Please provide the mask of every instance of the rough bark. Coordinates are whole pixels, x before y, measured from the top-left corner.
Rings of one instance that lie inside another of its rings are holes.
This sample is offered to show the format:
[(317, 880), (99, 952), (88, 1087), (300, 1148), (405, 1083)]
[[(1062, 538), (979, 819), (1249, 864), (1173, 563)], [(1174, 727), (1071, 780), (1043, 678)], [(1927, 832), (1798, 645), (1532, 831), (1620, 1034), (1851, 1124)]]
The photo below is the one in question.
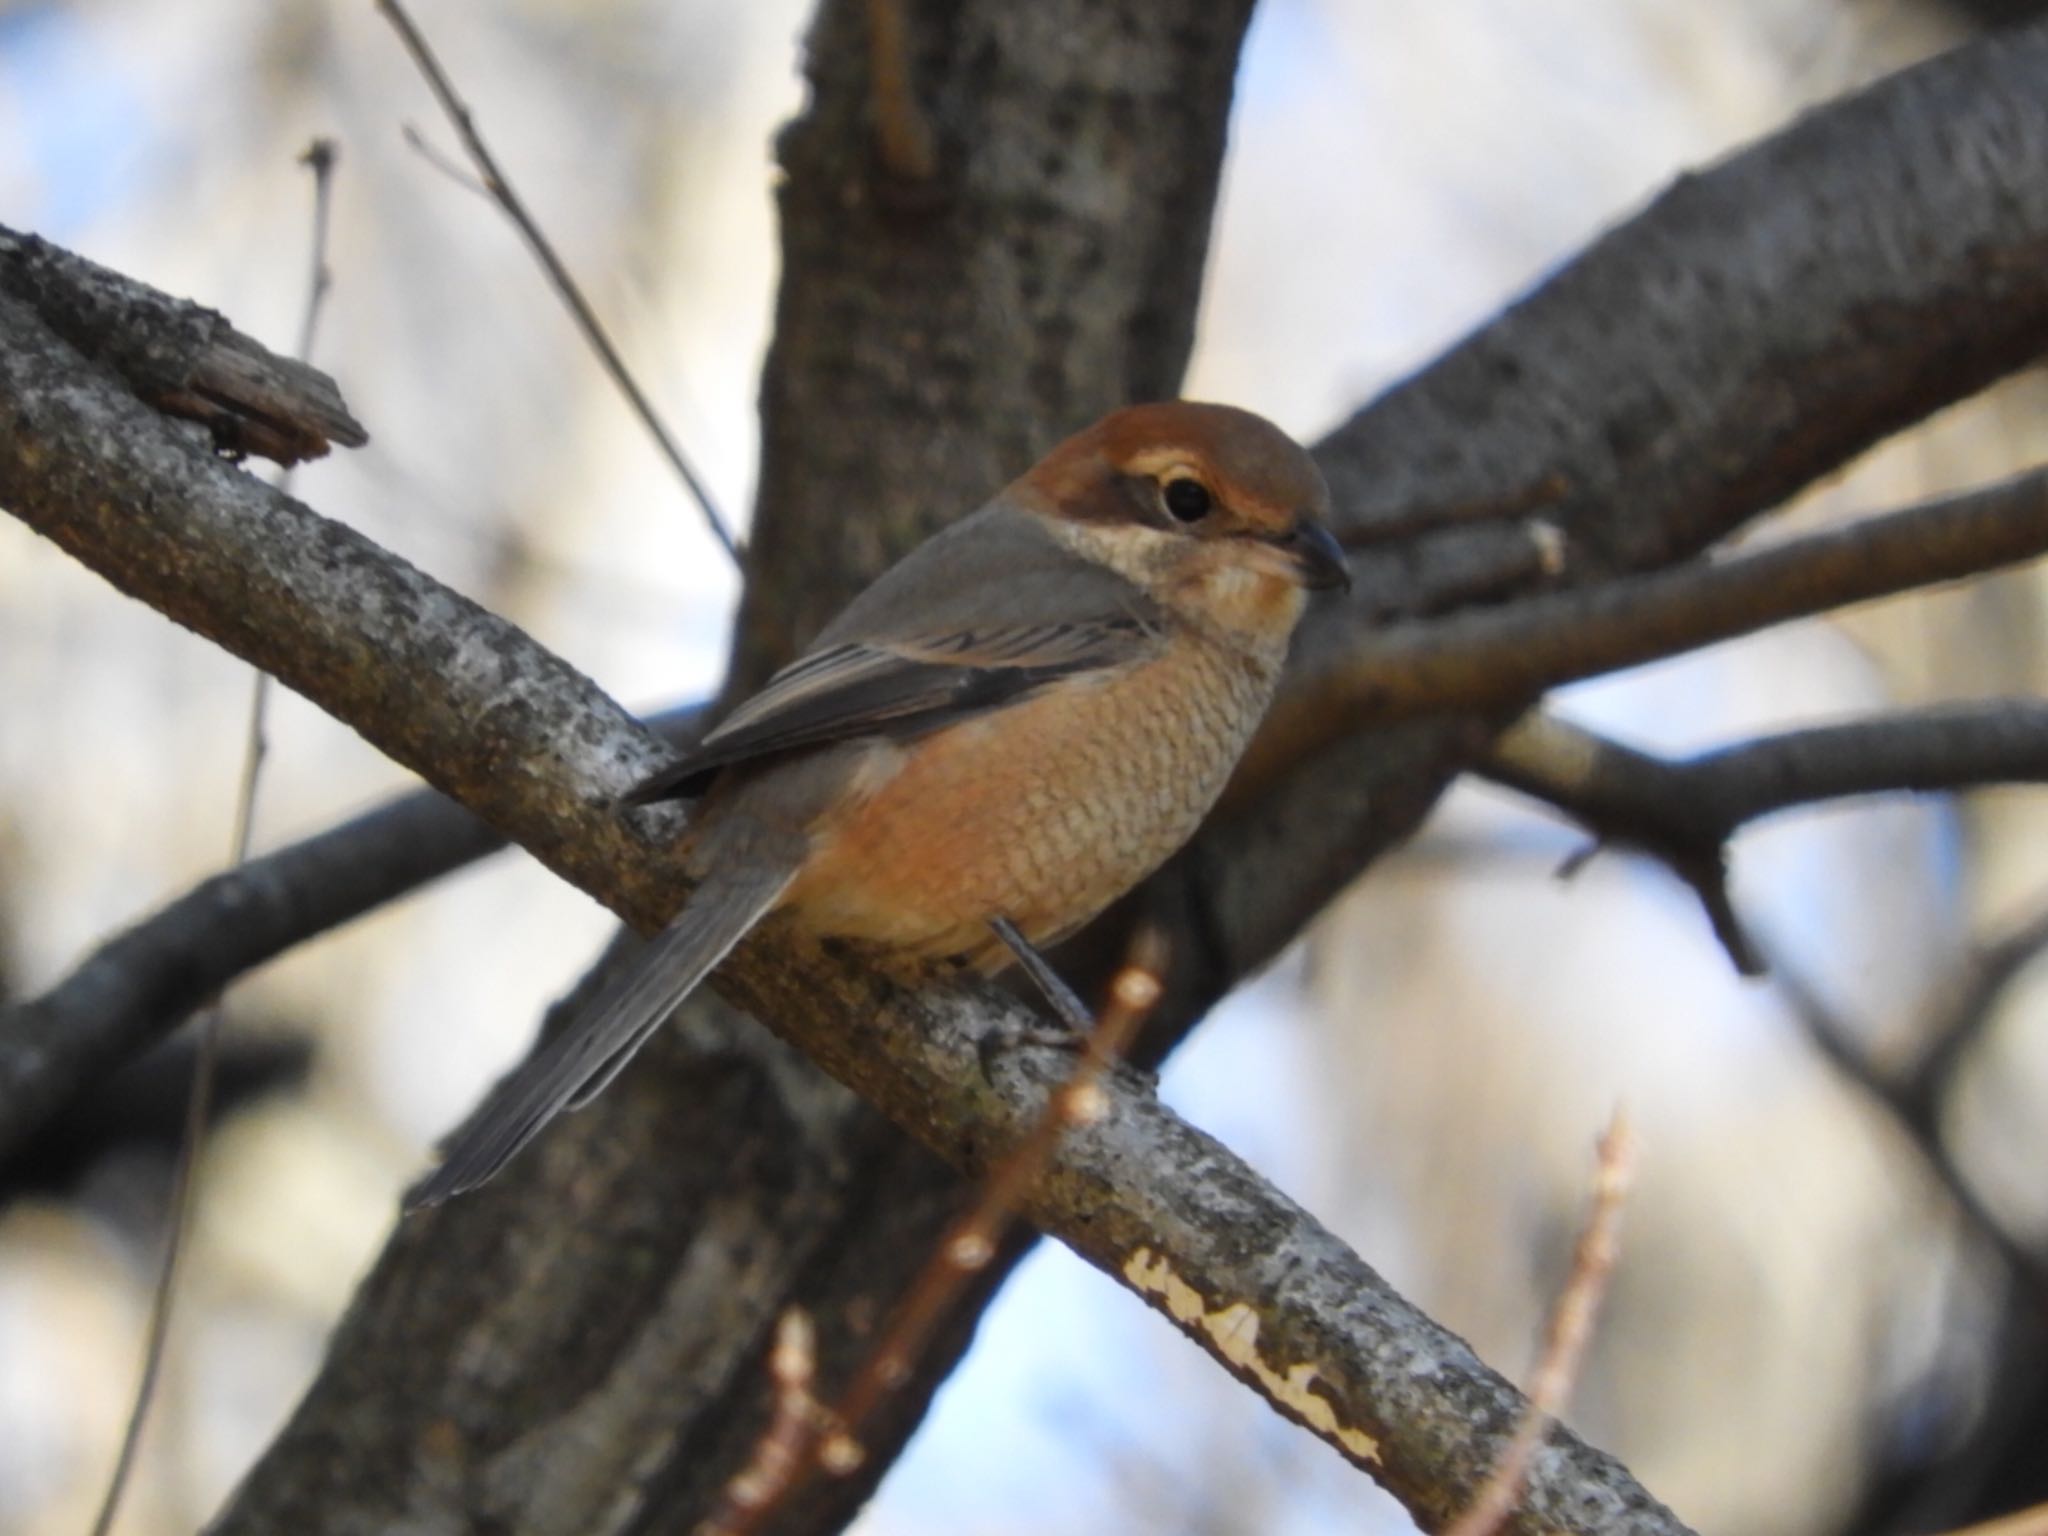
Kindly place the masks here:
[(739, 678), (748, 682), (824, 624), (848, 595), (902, 552), (1024, 470), (1048, 445), (1115, 406), (1175, 395), (1190, 347), (1237, 58), (1251, 0), (1212, 4), (1085, 0), (1026, 6), (907, 0), (910, 79), (935, 131), (939, 169), (933, 183), (907, 189), (878, 173), (864, 60), (865, 5), (823, 5), (807, 49), (814, 101), (779, 143), (784, 271), (762, 393), (763, 459), (749, 582), (739, 627)]
[[(2039, 87), (2048, 65), (2048, 34), (2037, 24), (1975, 42), (1829, 105), (1707, 170), (1681, 177), (1655, 201), (1401, 389), (1370, 405), (1334, 436), (1333, 490), (1354, 531), (1380, 535), (1433, 518), (1467, 521), (1513, 507), (1562, 534), (1559, 573), (1646, 568), (1695, 552), (1883, 437), (2040, 355), (2048, 322), (2048, 187), (2035, 172), (2048, 156), (2048, 109)], [(1425, 540), (1386, 566), (1394, 588), (1438, 547)]]
[[(1377, 506), (1529, 505), (1531, 486), (1563, 485), (1542, 510), (1565, 536), (1561, 564), (1521, 524), (1446, 530), (1386, 556), (1366, 583), (1383, 609), (1412, 612), (1683, 555), (1912, 414), (1934, 408), (2041, 347), (2040, 206), (1997, 145), (2038, 143), (2043, 37), (2032, 31), (1940, 63), (1822, 115), (1676, 194), (1325, 445), (1332, 477), (1369, 527), (1390, 520)], [(879, 1207), (870, 1145), (817, 1106), (830, 1092), (698, 1023), (696, 1061), (680, 1037), (505, 1184), (400, 1237), (341, 1330), (328, 1373), (229, 1517), (228, 1529), (358, 1529), (414, 1513), (455, 1524), (514, 1507), (537, 1529), (676, 1528), (718, 1475), (719, 1447), (745, 1443), (744, 1403), (758, 1394), (752, 1340), (782, 1298), (818, 1282), (828, 1336), (892, 1291), (886, 1267), (863, 1268), (858, 1245), (915, 1250), (917, 1225), (895, 1215), (931, 1193), (911, 1167)], [(1098, 404), (1000, 347), (951, 354), (895, 383), (902, 418), (872, 409), (859, 432), (837, 430), (871, 395), (863, 373), (779, 396), (771, 373), (764, 495), (820, 518), (871, 505), (890, 534), (843, 533), (832, 559), (785, 551), (796, 577), (765, 563), (745, 633), (767, 655), (831, 606), (823, 586), (877, 564), (896, 539), (965, 504), (1030, 452), (976, 462), (975, 433), (1007, 433), (1020, 409), (1058, 430)], [(1486, 743), (1484, 723), (1422, 726), (1340, 745), (1191, 849), (1151, 895), (1204, 939), (1178, 1000), (1184, 1014), (1271, 949)], [(821, 141), (842, 199), (802, 201), (800, 138), (792, 144), (791, 220), (826, 219), (815, 280), (869, 260), (886, 286), (889, 250), (957, 210), (863, 207), (856, 135)], [(918, 67), (939, 111), (950, 197), (979, 184), (958, 168), (997, 151), (961, 135), (968, 117), (999, 146), (1020, 129), (957, 73), (982, 54), (950, 46), (1028, 22), (971, 22), (972, 6), (944, 17), (917, 11)], [(906, 346), (931, 298), (980, 277), (998, 297), (1032, 297), (968, 226), (951, 231), (955, 257), (887, 290)], [(859, 122), (857, 56), (838, 8), (821, 25), (815, 116)], [(1418, 1490), (1407, 1479), (1441, 1471), (1443, 1423), (1405, 1443), (1392, 1475), (1427, 1519), (1460, 1492), (1458, 1473)], [(1947, 155), (1950, 179), (1918, 201), (1842, 167), (1912, 164)], [(807, 311), (785, 290), (783, 327), (835, 326), (887, 351), (896, 333), (829, 306)], [(1746, 435), (1770, 396), (1758, 358), (1796, 382), (1790, 427)], [(744, 956), (732, 984), (764, 1006), (788, 978)], [(1111, 210), (1120, 245), (1162, 225), (1137, 197)], [(774, 479), (813, 432), (836, 439), (812, 470)], [(1162, 391), (1134, 366), (1110, 380), (1101, 402)], [(769, 609), (782, 580), (817, 582), (784, 625)], [(858, 1077), (890, 1058), (828, 1041), (826, 1055)], [(1538, 1472), (1561, 1491), (1590, 1465), (1562, 1452)], [(778, 346), (774, 368), (848, 370), (861, 358), (790, 357)], [(643, 918), (634, 867), (598, 877)], [(969, 305), (961, 321), (999, 345), (1016, 334)], [(1875, 294), (1899, 305), (1873, 334), (1853, 324)], [(1107, 317), (1114, 335), (1160, 337), (1129, 308)], [(1825, 367), (1829, 326), (1847, 327), (1849, 366)], [(1761, 249), (1730, 249), (1728, 228), (1770, 225)], [(743, 1210), (730, 1198), (736, 1168), (763, 1176)], [(1050, 196), (1012, 215), (1036, 226), (1063, 213)], [(498, 795), (501, 811), (544, 813), (539, 795)], [(1709, 181), (1728, 194), (1705, 220), (1691, 201)], [(940, 1052), (949, 1021), (926, 1015), (918, 1038)], [(943, 1103), (897, 1106), (928, 1134)], [(1361, 1366), (1347, 1381), (1385, 1392), (1401, 1385)], [(1848, 204), (1811, 205), (1814, 186), (1851, 188)], [(947, 488), (900, 514), (905, 484)], [(639, 839), (612, 834), (609, 848), (630, 865)], [(1011, 400), (961, 360), (1010, 380)], [(1746, 251), (1772, 281), (1734, 272)], [(563, 866), (591, 867), (545, 836)], [(1661, 345), (1634, 346), (1637, 323)]]
[(143, 400), (167, 414), (201, 422), (224, 453), (262, 455), (285, 465), (325, 455), (334, 442), (350, 448), (367, 443), (367, 434), (349, 412), (333, 380), (315, 368), (274, 353), (237, 331), (218, 313), (168, 295), (34, 237), (0, 227), (0, 291), (34, 308), (51, 328), (86, 355), (112, 369)]
[[(876, 1236), (855, 1210), (830, 1199), (835, 1157), (901, 1158), (896, 1143), (809, 1069), (699, 1030), (690, 1091), (771, 1134), (706, 1148), (655, 1071), (636, 1072), (607, 1115), (574, 1117), (481, 1195), (407, 1222), (336, 1339), (335, 1367), (298, 1416), (290, 1478), (248, 1484), (221, 1528), (471, 1528), (482, 1520), (546, 1529), (664, 1528), (702, 1509), (704, 1462), (676, 1455), (679, 1426), (728, 1430), (730, 1418), (677, 1422), (682, 1367), (751, 1368), (749, 1317), (760, 1296), (801, 1289), (818, 1240), (864, 1252)], [(172, 434), (128, 397), (110, 392), (32, 316), (0, 300), (0, 388), (21, 430), (0, 458), (0, 490), (15, 513), (128, 588), (185, 617), (344, 718), (644, 928), (665, 919), (680, 896), (662, 849), (598, 807), (651, 740), (587, 681), (492, 617)], [(1127, 1071), (1106, 1085), (1107, 1115), (1068, 1136), (1024, 1203), (1032, 1219), (1161, 1308), (1211, 1354), (1435, 1521), (1471, 1498), (1525, 1407), (1516, 1392), (1231, 1154), (1160, 1107), (1142, 1076)], [(1018, 1044), (988, 1056), (983, 1042), (1029, 1038), (1030, 1014), (996, 991), (944, 982), (906, 991), (783, 933), (753, 935), (721, 971), (719, 989), (959, 1169), (974, 1175), (1027, 1132), (1070, 1061), (1062, 1050)], [(1612, 1461), (1558, 1432), (1525, 1508), (1529, 1529), (1582, 1519), (1584, 1529), (1683, 1530)], [(366, 687), (359, 657), (374, 649), (411, 696)], [(852, 1187), (893, 1207), (900, 1196), (865, 1158)], [(594, 842), (611, 822), (603, 867), (560, 834), (566, 824)], [(848, 1348), (860, 1337), (840, 1293), (830, 1319)], [(910, 1183), (951, 1204), (944, 1180)], [(545, 1375), (521, 1370), (539, 1351), (552, 1361)], [(792, 1203), (809, 1219), (781, 1226)]]

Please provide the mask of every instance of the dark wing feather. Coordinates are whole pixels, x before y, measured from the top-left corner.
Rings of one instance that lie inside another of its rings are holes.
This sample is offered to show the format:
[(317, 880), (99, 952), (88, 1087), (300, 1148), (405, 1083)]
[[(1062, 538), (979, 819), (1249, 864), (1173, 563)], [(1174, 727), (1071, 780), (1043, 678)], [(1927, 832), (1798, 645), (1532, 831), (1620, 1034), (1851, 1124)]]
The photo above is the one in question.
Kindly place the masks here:
[(1026, 696), (1056, 679), (1123, 667), (1153, 653), (1163, 641), (1165, 616), (1135, 585), (1100, 564), (1080, 557), (1051, 531), (1045, 520), (1002, 497), (929, 539), (864, 591), (819, 635), (812, 647), (739, 707), (691, 753), (629, 794), (632, 803), (695, 795), (725, 766), (869, 735), (910, 736), (937, 729)]
[(1121, 667), (1148, 655), (1160, 636), (1151, 621), (1134, 613), (1121, 613), (1087, 621), (971, 628), (880, 642), (832, 645), (799, 659), (739, 708), (687, 755), (627, 794), (629, 804), (698, 794), (719, 769), (738, 763), (868, 735), (911, 736), (934, 730), (1020, 699), (1058, 679)]
[(796, 859), (726, 859), (671, 925), (649, 944), (552, 1043), (524, 1062), (495, 1088), (481, 1109), (452, 1139), (442, 1164), (406, 1193), (406, 1211), (438, 1203), (485, 1183), (565, 1108), (579, 1108), (606, 1086), (685, 997), (774, 905), (795, 875)]

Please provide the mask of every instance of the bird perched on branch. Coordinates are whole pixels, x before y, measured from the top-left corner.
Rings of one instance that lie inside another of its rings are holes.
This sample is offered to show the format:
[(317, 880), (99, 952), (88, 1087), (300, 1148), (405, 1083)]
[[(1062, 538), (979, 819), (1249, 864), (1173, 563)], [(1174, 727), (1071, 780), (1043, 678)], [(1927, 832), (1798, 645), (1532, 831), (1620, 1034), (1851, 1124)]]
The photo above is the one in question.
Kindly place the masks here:
[(1327, 529), (1328, 489), (1308, 454), (1267, 420), (1233, 407), (1172, 401), (1120, 410), (1064, 442), (981, 509), (927, 541), (871, 585), (792, 662), (684, 756), (625, 797), (631, 803), (698, 798), (679, 856), (695, 887), (686, 907), (579, 1019), (501, 1083), (407, 1203), (429, 1205), (482, 1184), (562, 1110), (589, 1101), (747, 931), (770, 918), (914, 959), (952, 958), (992, 973), (1011, 959), (997, 919), (1037, 946), (1071, 933), (1154, 870), (1190, 836), (1215, 800), (1269, 703), (1308, 589), (1349, 585), (1342, 554)]

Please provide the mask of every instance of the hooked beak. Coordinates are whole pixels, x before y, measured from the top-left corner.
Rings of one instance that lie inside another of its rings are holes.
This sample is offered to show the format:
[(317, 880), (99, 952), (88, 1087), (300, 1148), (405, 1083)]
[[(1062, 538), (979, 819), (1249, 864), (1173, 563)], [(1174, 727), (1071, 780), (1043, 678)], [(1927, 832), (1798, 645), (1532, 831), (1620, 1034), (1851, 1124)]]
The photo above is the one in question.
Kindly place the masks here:
[(1348, 592), (1352, 584), (1343, 550), (1327, 528), (1313, 518), (1303, 515), (1290, 532), (1273, 541), (1292, 557), (1303, 586), (1311, 590), (1341, 588)]

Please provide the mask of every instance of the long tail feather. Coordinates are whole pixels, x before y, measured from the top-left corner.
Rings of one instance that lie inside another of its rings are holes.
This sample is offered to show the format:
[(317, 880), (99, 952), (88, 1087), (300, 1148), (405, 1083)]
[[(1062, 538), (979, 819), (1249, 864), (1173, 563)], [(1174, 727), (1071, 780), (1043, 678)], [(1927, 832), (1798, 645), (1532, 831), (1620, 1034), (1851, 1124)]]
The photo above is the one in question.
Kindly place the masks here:
[(588, 1008), (545, 1048), (505, 1078), (452, 1141), (440, 1166), (406, 1193), (404, 1204), (408, 1212), (438, 1203), (487, 1182), (563, 1109), (580, 1107), (605, 1087), (676, 1007), (774, 905), (794, 877), (794, 867), (742, 869), (718, 874), (700, 887), (687, 907)]

